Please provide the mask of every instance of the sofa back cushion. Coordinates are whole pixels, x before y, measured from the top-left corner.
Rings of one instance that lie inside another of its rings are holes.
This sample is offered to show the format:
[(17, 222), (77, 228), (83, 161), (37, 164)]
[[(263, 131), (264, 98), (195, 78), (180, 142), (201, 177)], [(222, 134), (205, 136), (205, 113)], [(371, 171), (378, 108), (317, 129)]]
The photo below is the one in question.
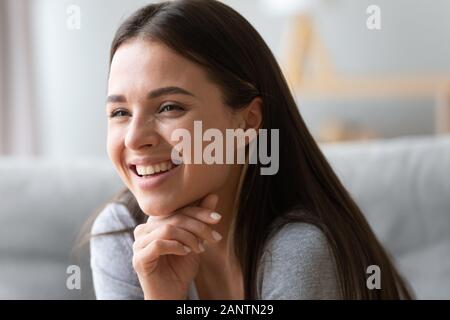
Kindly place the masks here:
[(378, 237), (395, 256), (402, 255), (450, 236), (450, 134), (437, 137), (407, 137), (390, 140), (332, 145), (322, 145), (322, 149), (338, 176), (359, 205)]

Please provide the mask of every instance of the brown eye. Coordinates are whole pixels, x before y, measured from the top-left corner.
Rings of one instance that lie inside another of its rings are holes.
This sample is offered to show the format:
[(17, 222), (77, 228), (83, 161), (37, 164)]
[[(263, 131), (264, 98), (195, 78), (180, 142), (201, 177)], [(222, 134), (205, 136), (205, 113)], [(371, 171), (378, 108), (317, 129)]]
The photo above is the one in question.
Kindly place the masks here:
[(126, 110), (118, 109), (120, 110), (116, 110), (112, 112), (111, 111), (110, 117), (112, 118), (117, 117), (121, 117), (125, 116), (129, 114)]
[(162, 106), (160, 110), (159, 109), (159, 113), (161, 113), (167, 111), (171, 111), (184, 110), (181, 106), (174, 104), (168, 104), (163, 106)]

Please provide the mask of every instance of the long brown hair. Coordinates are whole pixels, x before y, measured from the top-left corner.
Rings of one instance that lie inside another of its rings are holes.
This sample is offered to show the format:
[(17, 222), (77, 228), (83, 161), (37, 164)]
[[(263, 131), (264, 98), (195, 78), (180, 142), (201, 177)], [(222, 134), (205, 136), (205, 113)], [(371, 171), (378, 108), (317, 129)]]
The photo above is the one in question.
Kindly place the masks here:
[[(126, 41), (134, 38), (151, 39), (165, 44), (179, 54), (204, 67), (212, 81), (222, 88), (224, 103), (234, 110), (244, 107), (256, 97), (262, 97), (263, 129), (279, 129), (279, 172), (274, 175), (260, 175), (261, 164), (248, 164), (237, 199), (237, 206), (232, 227), (233, 246), (243, 274), (245, 299), (258, 299), (256, 287), (257, 267), (272, 224), (277, 217), (282, 221), (278, 228), (289, 222), (306, 222), (317, 226), (326, 236), (335, 260), (341, 296), (346, 299), (388, 299), (411, 298), (405, 283), (396, 270), (388, 255), (374, 234), (360, 210), (333, 171), (305, 125), (283, 75), (271, 51), (256, 30), (236, 11), (224, 4), (214, 0), (180, 0), (148, 5), (140, 9), (122, 23), (117, 32), (111, 45), (110, 62), (119, 46)], [(137, 224), (144, 223), (146, 216), (129, 190), (125, 190), (116, 198), (126, 205)], [(382, 290), (369, 290), (366, 285), (366, 270), (369, 265), (379, 265), (381, 272)], [(116, 232), (132, 231), (132, 228)]]

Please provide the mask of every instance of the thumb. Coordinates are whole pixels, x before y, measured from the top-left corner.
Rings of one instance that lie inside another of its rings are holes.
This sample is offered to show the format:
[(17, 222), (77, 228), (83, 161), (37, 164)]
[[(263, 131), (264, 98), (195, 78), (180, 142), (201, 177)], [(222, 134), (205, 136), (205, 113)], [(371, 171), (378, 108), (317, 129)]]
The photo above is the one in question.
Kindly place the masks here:
[(218, 195), (214, 194), (208, 194), (206, 197), (201, 200), (201, 202), (200, 206), (208, 209), (213, 210), (216, 208), (218, 201), (219, 198)]

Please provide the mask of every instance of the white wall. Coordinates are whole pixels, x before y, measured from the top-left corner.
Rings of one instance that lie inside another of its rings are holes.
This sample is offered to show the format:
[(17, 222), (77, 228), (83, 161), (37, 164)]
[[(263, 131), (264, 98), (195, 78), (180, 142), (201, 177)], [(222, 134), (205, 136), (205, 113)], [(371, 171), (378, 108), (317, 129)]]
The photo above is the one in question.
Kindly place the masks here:
[[(42, 134), (41, 153), (50, 156), (105, 155), (105, 139), (106, 121), (104, 110), (104, 99), (106, 92), (106, 79), (109, 42), (122, 13), (118, 6), (118, 1), (69, 1), (39, 0), (32, 1), (33, 25), (33, 52), (35, 56), (35, 73), (34, 77), (39, 118), (41, 124)], [(81, 9), (81, 30), (69, 30), (66, 25), (67, 14), (66, 9), (71, 4), (79, 5)]]
[[(57, 157), (69, 157), (81, 155), (94, 155), (105, 156), (106, 123), (105, 104), (109, 46), (115, 32), (121, 21), (135, 10), (152, 1), (90, 0), (67, 1), (51, 0), (32, 0), (33, 49), (35, 68), (34, 78), (39, 121), (42, 130), (40, 154)], [(274, 47), (278, 46), (280, 24), (274, 28), (273, 21), (266, 18), (260, 9), (255, 8), (255, 1), (235, 1), (224, 1), (235, 6), (255, 24), (267, 38), (268, 42)], [(81, 8), (81, 30), (69, 30), (66, 26), (67, 17), (66, 8), (73, 3)]]
[[(33, 34), (32, 51), (35, 69), (34, 80), (36, 115), (40, 129), (40, 154), (58, 157), (85, 155), (105, 156), (106, 118), (104, 107), (106, 88), (109, 46), (113, 36), (121, 21), (136, 9), (152, 1), (146, 0), (30, 0)], [(369, 73), (390, 72), (395, 73), (450, 72), (450, 41), (446, 40), (450, 34), (450, 20), (447, 16), (450, 11), (450, 1), (444, 0), (379, 0), (323, 0), (324, 6), (316, 17), (319, 31), (331, 53), (339, 73)], [(433, 100), (427, 101), (359, 101), (352, 104), (345, 101), (300, 101), (301, 111), (312, 131), (325, 116), (341, 115), (353, 121), (371, 124), (389, 135), (431, 133), (433, 122)], [(282, 34), (287, 22), (283, 17), (273, 17), (261, 7), (259, 0), (224, 0), (250, 21), (261, 34), (278, 57), (280, 53)], [(380, 5), (382, 12), (382, 30), (369, 32), (365, 26), (367, 6), (373, 3)], [(66, 27), (66, 9), (71, 3), (81, 7), (81, 29), (69, 31)]]

